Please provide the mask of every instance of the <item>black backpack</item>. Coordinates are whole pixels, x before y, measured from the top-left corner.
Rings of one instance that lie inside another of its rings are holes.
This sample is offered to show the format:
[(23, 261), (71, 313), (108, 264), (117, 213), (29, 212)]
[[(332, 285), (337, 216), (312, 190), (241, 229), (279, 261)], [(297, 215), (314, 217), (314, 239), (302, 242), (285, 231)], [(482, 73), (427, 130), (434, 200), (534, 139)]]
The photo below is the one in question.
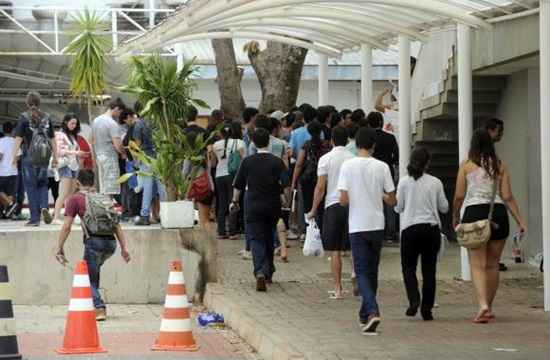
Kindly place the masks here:
[(301, 177), (301, 181), (305, 183), (316, 183), (317, 179), (317, 173), (318, 163), (319, 159), (311, 143), (307, 148), (306, 155), (306, 165), (303, 172)]
[(31, 142), (27, 146), (27, 155), (31, 165), (39, 167), (48, 167), (52, 153), (52, 149), (51, 142), (48, 136), (48, 132), (50, 125), (50, 116), (46, 113), (40, 113), (40, 119), (37, 121), (32, 118), (31, 114), (27, 113), (25, 114), (29, 121), (29, 127), (32, 132)]

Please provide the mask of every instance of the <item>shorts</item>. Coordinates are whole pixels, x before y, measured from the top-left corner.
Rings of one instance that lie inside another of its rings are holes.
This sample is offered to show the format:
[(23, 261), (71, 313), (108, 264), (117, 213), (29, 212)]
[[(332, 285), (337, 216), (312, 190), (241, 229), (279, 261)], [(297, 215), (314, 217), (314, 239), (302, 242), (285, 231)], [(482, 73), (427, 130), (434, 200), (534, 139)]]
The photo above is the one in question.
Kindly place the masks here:
[(348, 229), (348, 207), (343, 207), (339, 204), (334, 204), (325, 209), (324, 213), (322, 234), (323, 246), (325, 251), (344, 251), (350, 249)]
[(9, 196), (14, 196), (16, 192), (17, 188), (17, 175), (13, 176), (8, 176), (0, 177), (0, 192), (2, 192)]
[[(497, 225), (492, 228), (491, 236), (490, 240), (503, 240), (509, 237), (510, 232), (510, 228), (508, 214), (506, 207), (502, 204), (495, 204), (492, 221)], [(462, 219), (462, 223), (472, 223), (478, 221), (487, 219), (489, 214), (490, 206), (489, 204), (482, 204), (480, 205), (473, 205), (466, 207)]]
[(98, 154), (97, 157), (98, 174), (99, 184), (100, 193), (110, 195), (117, 195), (121, 193), (120, 185), (117, 181), (120, 176), (120, 172), (118, 158), (114, 155)]
[(69, 166), (66, 166), (59, 169), (58, 168), (59, 177), (62, 178), (66, 178), (75, 179), (77, 175), (77, 171), (72, 170)]

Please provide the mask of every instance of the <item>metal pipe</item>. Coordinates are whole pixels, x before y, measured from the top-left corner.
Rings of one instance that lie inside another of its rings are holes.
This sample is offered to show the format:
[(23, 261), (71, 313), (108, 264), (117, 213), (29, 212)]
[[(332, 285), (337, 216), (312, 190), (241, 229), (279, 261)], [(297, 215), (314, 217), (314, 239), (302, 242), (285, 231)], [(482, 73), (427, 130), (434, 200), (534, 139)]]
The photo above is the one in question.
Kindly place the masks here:
[(114, 11), (111, 13), (112, 27), (112, 39), (113, 45), (112, 43), (113, 49), (114, 50), (116, 50), (118, 47), (118, 43), (117, 18), (117, 13), (118, 12)]
[(547, 100), (550, 98), (550, 0), (541, 0), (540, 5), (540, 94), (541, 112), (540, 116), (541, 134), (541, 173), (542, 215), (541, 213), (544, 265), (544, 305), (545, 311), (550, 311), (550, 223), (549, 219), (550, 215), (550, 192), (546, 188), (550, 182), (550, 101)]
[(410, 39), (405, 36), (401, 35), (399, 37), (399, 135), (399, 176), (406, 174), (406, 168), (410, 157), (411, 147), (411, 133), (410, 129), (411, 115), (411, 63), (410, 59), (411, 51)]
[(534, 8), (536, 9), (532, 9), (512, 14), (498, 17), (486, 20), (487, 22), (492, 23), (497, 23), (512, 20), (529, 16), (539, 13), (540, 8)]
[[(472, 61), (471, 29), (469, 26), (459, 23), (457, 29), (458, 65), (458, 127), (459, 149), (459, 161), (462, 162), (468, 159), (471, 138), (473, 133), (473, 94)], [(462, 280), (467, 281), (471, 281), (471, 273), (467, 249), (461, 248), (461, 272)]]

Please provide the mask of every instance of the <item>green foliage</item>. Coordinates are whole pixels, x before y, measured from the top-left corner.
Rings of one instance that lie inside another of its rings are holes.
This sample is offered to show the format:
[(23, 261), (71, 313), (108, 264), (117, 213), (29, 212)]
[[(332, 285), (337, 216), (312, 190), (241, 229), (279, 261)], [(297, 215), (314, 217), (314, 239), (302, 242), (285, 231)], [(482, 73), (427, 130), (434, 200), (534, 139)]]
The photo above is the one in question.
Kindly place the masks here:
[(93, 96), (101, 95), (106, 87), (105, 71), (108, 61), (107, 55), (110, 45), (109, 40), (100, 33), (108, 30), (107, 24), (101, 21), (95, 11), (91, 11), (87, 8), (74, 18), (76, 29), (75, 34), (65, 51), (67, 53), (75, 53), (70, 69), (71, 71), (71, 82), (70, 89), (75, 96), (87, 95), (89, 102)]
[[(197, 175), (198, 170), (205, 160), (206, 149), (209, 139), (204, 139), (202, 135), (198, 136), (193, 144), (189, 143), (187, 137), (183, 132), (181, 126), (186, 119), (191, 105), (208, 108), (207, 104), (200, 100), (191, 97), (197, 85), (193, 78), (196, 68), (193, 60), (186, 62), (182, 70), (178, 72), (176, 64), (157, 55), (153, 55), (142, 58), (136, 57), (131, 59), (131, 72), (128, 85), (120, 88), (124, 92), (134, 94), (143, 106), (140, 115), (149, 122), (153, 130), (153, 138), (156, 148), (157, 158), (149, 157), (140, 151), (138, 147), (134, 144), (130, 146), (130, 150), (135, 158), (149, 166), (152, 170), (153, 175), (158, 177), (166, 185), (169, 200), (175, 200), (185, 198), (190, 183)], [(190, 162), (192, 170), (186, 177), (181, 173), (185, 161)]]

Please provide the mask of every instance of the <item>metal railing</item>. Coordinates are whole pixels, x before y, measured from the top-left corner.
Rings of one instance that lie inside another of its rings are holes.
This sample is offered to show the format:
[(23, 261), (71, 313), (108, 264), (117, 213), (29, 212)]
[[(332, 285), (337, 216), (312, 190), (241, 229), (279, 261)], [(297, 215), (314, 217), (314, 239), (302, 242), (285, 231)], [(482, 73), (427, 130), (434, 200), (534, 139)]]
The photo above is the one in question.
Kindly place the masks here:
[[(39, 51), (30, 51), (14, 49), (4, 49), (0, 52), (0, 56), (12, 55), (17, 56), (27, 55), (32, 56), (51, 56), (72, 55), (65, 51), (72, 40), (73, 42), (76, 34), (74, 30), (61, 29), (63, 23), (71, 22), (74, 17), (84, 10), (84, 8), (52, 6), (26, 7), (11, 6), (0, 6), (0, 21), (3, 20), (0, 31), (0, 35), (7, 35), (11, 34), (18, 35), (25, 34), (38, 45)], [(91, 11), (95, 11), (99, 18), (110, 26), (99, 34), (111, 37), (112, 41), (112, 50), (116, 50), (121, 42), (140, 36), (159, 23), (162, 19), (175, 11), (174, 9), (141, 8), (87, 8)], [(39, 19), (31, 22), (16, 18), (13, 14), (21, 11), (39, 11), (47, 14), (44, 20), (51, 21), (51, 29), (34, 29), (32, 25), (40, 24)], [(136, 14), (143, 14), (143, 19), (136, 19)], [(173, 49), (166, 49), (167, 54), (174, 54)], [(5, 24), (10, 24), (12, 28), (5, 28)], [(124, 25), (124, 29), (119, 29), (120, 25)]]

